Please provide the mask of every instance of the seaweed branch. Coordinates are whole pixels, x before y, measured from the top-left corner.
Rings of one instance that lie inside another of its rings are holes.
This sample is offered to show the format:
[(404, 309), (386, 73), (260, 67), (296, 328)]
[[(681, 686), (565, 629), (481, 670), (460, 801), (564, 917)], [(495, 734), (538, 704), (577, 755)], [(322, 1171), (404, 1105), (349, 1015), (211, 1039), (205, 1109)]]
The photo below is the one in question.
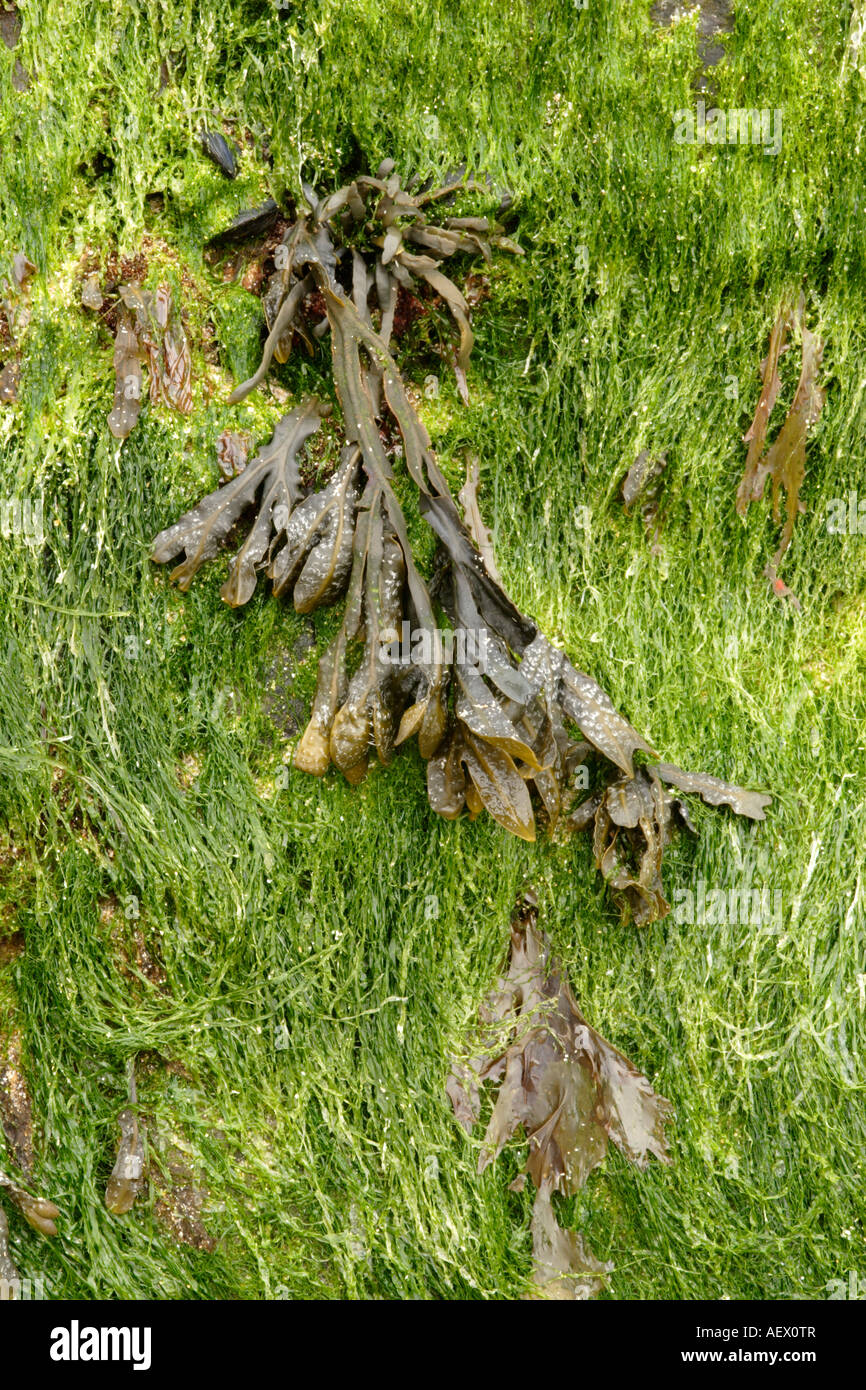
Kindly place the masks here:
[[(511, 601), (496, 573), (473, 491), (465, 492), (466, 520), (459, 512), (390, 349), (398, 295), (421, 280), (445, 301), (460, 332), (454, 363), (460, 394), (468, 399), (467, 369), (473, 341), (467, 299), (440, 266), (458, 254), (492, 256), (493, 249), (522, 250), (484, 217), (448, 217), (434, 224), (427, 210), (473, 182), (414, 193), (402, 184), (387, 160), (374, 178), (362, 177), (326, 198), (305, 187), (307, 205), (283, 235), (264, 303), (269, 329), (260, 366), (229, 398), (239, 402), (263, 381), (272, 360), (286, 361), (296, 331), (308, 341), (330, 334), (333, 376), (342, 411), (345, 442), (337, 472), (319, 493), (302, 487), (297, 459), (328, 408), (308, 400), (281, 419), (270, 442), (244, 470), (156, 537), (151, 558), (160, 563), (183, 556), (171, 574), (185, 590), (202, 563), (214, 557), (246, 510), (256, 509), (251, 531), (232, 561), (221, 595), (232, 607), (248, 602), (263, 571), (277, 596), (291, 592), (298, 613), (345, 598), (343, 622), (321, 659), (311, 717), (294, 755), (295, 767), (320, 776), (333, 764), (354, 784), (365, 777), (371, 754), (388, 764), (396, 747), (417, 736), (432, 809), (447, 818), (486, 811), (507, 830), (533, 841), (537, 815), (567, 831), (593, 822), (596, 861), (624, 912), (642, 924), (668, 912), (659, 875), (676, 807), (662, 781), (758, 820), (770, 798), (665, 764), (651, 772), (634, 761), (659, 757), (591, 676), (577, 669)], [(429, 584), (416, 566), (391, 460), (399, 452), (440, 550), (436, 585)], [(601, 787), (583, 810), (571, 816), (573, 774), (588, 756), (596, 759)], [(301, 312), (315, 290), (325, 315), (308, 333)], [(399, 436), (400, 450), (385, 448), (382, 423), (386, 416)]]

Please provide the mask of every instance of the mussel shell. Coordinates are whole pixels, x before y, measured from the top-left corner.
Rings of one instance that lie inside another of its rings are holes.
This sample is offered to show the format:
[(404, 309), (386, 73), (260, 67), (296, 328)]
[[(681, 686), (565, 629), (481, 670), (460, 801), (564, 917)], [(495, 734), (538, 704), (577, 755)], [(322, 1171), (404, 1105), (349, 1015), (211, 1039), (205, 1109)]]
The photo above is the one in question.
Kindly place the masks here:
[(237, 161), (233, 150), (221, 133), (202, 129), (198, 135), (205, 153), (221, 170), (230, 179), (236, 178), (238, 171)]
[(245, 210), (237, 215), (228, 228), (210, 238), (208, 244), (213, 247), (239, 242), (266, 232), (278, 218), (280, 210), (274, 199), (270, 198), (257, 208)]

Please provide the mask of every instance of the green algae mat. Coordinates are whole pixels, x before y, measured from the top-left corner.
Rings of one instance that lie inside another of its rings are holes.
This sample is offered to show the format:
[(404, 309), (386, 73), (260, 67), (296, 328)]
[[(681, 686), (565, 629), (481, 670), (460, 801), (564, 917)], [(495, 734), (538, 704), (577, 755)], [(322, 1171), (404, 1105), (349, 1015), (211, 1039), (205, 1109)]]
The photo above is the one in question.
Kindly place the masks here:
[[(425, 3), (10, 4), (0, 15), (0, 1281), (6, 1297), (178, 1299), (820, 1299), (843, 1296), (866, 1276), (863, 1221), (866, 787), (866, 307), (864, 179), (866, 13), (839, 1), (704, 3), (685, 16), (666, 3)], [(483, 671), (460, 641), (482, 636)]]

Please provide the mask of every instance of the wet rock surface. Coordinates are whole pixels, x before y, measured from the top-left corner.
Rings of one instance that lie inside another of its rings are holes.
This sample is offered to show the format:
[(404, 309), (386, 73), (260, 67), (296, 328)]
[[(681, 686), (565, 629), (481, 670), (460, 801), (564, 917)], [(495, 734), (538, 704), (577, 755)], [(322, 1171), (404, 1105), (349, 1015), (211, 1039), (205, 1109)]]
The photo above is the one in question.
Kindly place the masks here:
[(155, 1218), (177, 1242), (212, 1254), (218, 1243), (205, 1226), (202, 1216), (206, 1206), (207, 1190), (195, 1177), (188, 1157), (172, 1144), (162, 1159), (158, 1175), (154, 1175), (159, 1192), (154, 1209)]
[(33, 1134), (32, 1105), (23, 1072), (22, 1043), (21, 1033), (16, 1030), (9, 1033), (0, 1046), (0, 1120), (10, 1155), (20, 1172), (29, 1175), (33, 1165)]
[[(21, 19), (15, 4), (0, 4), (0, 38), (8, 50), (12, 50), (17, 47), (21, 33)], [(13, 88), (20, 93), (26, 91), (30, 85), (30, 78), (19, 59), (16, 59), (11, 78)]]
[(698, 52), (704, 69), (717, 65), (725, 56), (724, 46), (717, 41), (719, 35), (733, 33), (734, 21), (734, 6), (731, 0), (699, 0), (691, 5), (687, 0), (657, 0), (651, 10), (651, 20), (660, 27), (668, 27), (682, 17), (697, 8), (700, 12), (698, 24)]
[(21, 21), (16, 8), (12, 5), (0, 5), (0, 37), (7, 48), (11, 50), (16, 47), (20, 37), (21, 29)]

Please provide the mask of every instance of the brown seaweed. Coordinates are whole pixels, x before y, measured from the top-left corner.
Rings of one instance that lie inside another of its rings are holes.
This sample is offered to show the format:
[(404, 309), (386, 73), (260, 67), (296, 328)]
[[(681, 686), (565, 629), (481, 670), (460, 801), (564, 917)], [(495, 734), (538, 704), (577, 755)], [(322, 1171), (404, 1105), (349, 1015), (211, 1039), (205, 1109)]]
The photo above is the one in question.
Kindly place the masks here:
[(46, 1199), (34, 1196), (23, 1187), (14, 1181), (0, 1169), (0, 1188), (5, 1189), (12, 1200), (30, 1225), (41, 1234), (51, 1237), (57, 1236), (56, 1220), (60, 1215), (60, 1210), (54, 1203)]
[(113, 436), (120, 440), (127, 438), (137, 422), (141, 410), (143, 354), (130, 317), (124, 314), (118, 325), (113, 358), (115, 374), (115, 389), (113, 406), (108, 418), (108, 427)]
[(218, 463), (222, 480), (226, 482), (239, 475), (246, 466), (251, 441), (248, 433), (244, 431), (234, 431), (227, 429), (222, 431), (217, 441), (216, 449)]
[(771, 802), (771, 797), (730, 784), (707, 774), (694, 774), (686, 772), (672, 764), (661, 762), (655, 769), (659, 779), (685, 792), (700, 795), (707, 804), (716, 806), (727, 805), (737, 814), (755, 820), (765, 820), (764, 811)]
[(585, 1021), (545, 937), (538, 931), (536, 898), (529, 892), (518, 905), (512, 920), (510, 967), (482, 1008), (478, 1055), (454, 1066), (445, 1087), (458, 1121), (470, 1133), (481, 1112), (480, 1087), (487, 1081), (501, 1083), (477, 1164), (482, 1173), (520, 1129), (529, 1145), (525, 1171), (512, 1186), (521, 1188), (528, 1174), (536, 1190), (532, 1222), (535, 1288), (544, 1297), (584, 1299), (597, 1292), (610, 1265), (599, 1264), (585, 1249), (581, 1236), (560, 1229), (551, 1204), (554, 1194), (573, 1195), (605, 1157), (611, 1139), (629, 1161), (644, 1170), (651, 1158), (669, 1162), (664, 1128), (671, 1114), (671, 1104), (656, 1094), (646, 1077)]
[(624, 917), (641, 926), (666, 916), (670, 909), (664, 895), (661, 873), (663, 854), (672, 836), (674, 799), (666, 793), (655, 769), (641, 767), (632, 778), (618, 778), (576, 813), (571, 824), (580, 825), (580, 818), (592, 810), (594, 859)]
[[(248, 601), (263, 570), (277, 596), (292, 591), (296, 610), (306, 613), (345, 594), (344, 620), (322, 657), (310, 720), (293, 756), (296, 768), (322, 776), (333, 762), (353, 784), (365, 776), (371, 754), (387, 764), (395, 747), (417, 737), (432, 809), (447, 818), (486, 811), (508, 831), (532, 841), (538, 813), (554, 828), (572, 804), (574, 769), (591, 753), (619, 780), (582, 821), (569, 816), (565, 829), (593, 821), (598, 863), (624, 910), (644, 922), (667, 911), (661, 884), (661, 857), (675, 821), (685, 819), (655, 773), (635, 770), (635, 756), (659, 757), (592, 677), (576, 668), (514, 604), (499, 580), (471, 474), (460, 514), (390, 348), (397, 294), (421, 278), (446, 300), (460, 328), (457, 368), (464, 371), (472, 339), (462, 295), (434, 267), (445, 258), (464, 252), (489, 259), (495, 246), (516, 249), (486, 218), (428, 219), (429, 204), (472, 182), (414, 193), (404, 188), (388, 162), (324, 199), (305, 186), (309, 211), (301, 213), (282, 238), (266, 297), (267, 336), (260, 366), (230, 397), (236, 403), (263, 381), (272, 360), (288, 354), (312, 290), (324, 309), (345, 444), (337, 472), (319, 493), (301, 489), (294, 456), (326, 408), (309, 401), (283, 419), (270, 443), (244, 470), (155, 539), (152, 559), (160, 563), (184, 553), (172, 576), (185, 589), (202, 563), (214, 557), (247, 506), (259, 507), (252, 531), (233, 561), (222, 595), (232, 606)], [(417, 568), (399, 491), (412, 483), (419, 510), (439, 542), (434, 585)], [(632, 827), (618, 824), (616, 799), (624, 795), (645, 804)], [(718, 797), (735, 811), (759, 818), (745, 793)], [(710, 799), (724, 784), (698, 779), (689, 788)], [(408, 478), (397, 484), (393, 464), (398, 457)]]
[(34, 1160), (33, 1127), (33, 1106), (24, 1066), (24, 1041), (20, 1029), (14, 1028), (4, 1034), (0, 1043), (0, 1127), (5, 1138), (9, 1159), (24, 1176), (30, 1173)]
[[(773, 519), (781, 525), (781, 493), (785, 492), (785, 520), (778, 548), (764, 571), (776, 594), (799, 608), (799, 602), (777, 574), (778, 566), (792, 540), (797, 516), (806, 509), (800, 494), (806, 471), (806, 447), (809, 431), (819, 418), (826, 398), (825, 390), (817, 381), (823, 354), (823, 342), (805, 326), (805, 302), (802, 294), (795, 310), (788, 304), (781, 309), (772, 330), (768, 353), (762, 364), (762, 392), (752, 423), (743, 440), (749, 444), (744, 475), (738, 488), (736, 504), (738, 513), (744, 516), (751, 502), (762, 499), (767, 477), (771, 478)], [(788, 330), (799, 332), (802, 356), (800, 377), (792, 405), (773, 444), (765, 450), (769, 418), (781, 389), (778, 366)]]
[(116, 1215), (123, 1215), (131, 1210), (144, 1183), (144, 1143), (137, 1115), (133, 1109), (126, 1108), (118, 1116), (121, 1137), (115, 1163), (106, 1188), (105, 1203), (108, 1210)]
[(686, 805), (666, 791), (664, 783), (703, 798), (709, 805), (726, 805), (737, 814), (755, 820), (764, 820), (764, 810), (772, 798), (703, 774), (691, 774), (667, 762), (638, 768), (633, 777), (618, 777), (582, 802), (571, 814), (567, 822), (573, 831), (593, 826), (593, 858), (623, 916), (641, 927), (667, 915), (670, 909), (664, 894), (661, 873), (664, 852), (678, 825), (696, 833)]
[(534, 1202), (530, 1225), (533, 1254), (532, 1291), (526, 1295), (558, 1301), (585, 1301), (595, 1296), (604, 1288), (606, 1277), (614, 1268), (612, 1262), (600, 1262), (586, 1248), (582, 1234), (559, 1226), (552, 1203), (539, 1194)]
[[(352, 266), (352, 300), (362, 322), (372, 329), (371, 295), (379, 315), (378, 336), (387, 349), (391, 342), (399, 290), (409, 291), (418, 282), (426, 283), (441, 298), (459, 328), (459, 340), (453, 365), (461, 398), (468, 400), (467, 372), (473, 341), (468, 304), (461, 290), (441, 269), (442, 262), (459, 253), (480, 254), (489, 262), (494, 246), (520, 254), (523, 250), (485, 218), (446, 218), (440, 225), (430, 222), (426, 206), (443, 193), (453, 193), (461, 184), (451, 184), (441, 190), (413, 193), (404, 187), (390, 160), (382, 162), (375, 177), (362, 177), (322, 199), (307, 185), (304, 190), (309, 208), (287, 230), (275, 255), (277, 270), (269, 284), (265, 305), (270, 334), (260, 371), (234, 391), (231, 401), (239, 401), (259, 384), (272, 354), (282, 362), (290, 349), (292, 329), (300, 330), (300, 308), (314, 281), (320, 284), (322, 276), (309, 277), (315, 265), (320, 267), (329, 286), (336, 291), (335, 272), (337, 258), (349, 254)], [(377, 415), (381, 365), (374, 360), (369, 368), (370, 383)], [(359, 232), (376, 249), (370, 266), (358, 250)], [(479, 187), (470, 180), (462, 184), (467, 190)], [(328, 324), (333, 330), (333, 314), (327, 313)]]
[(463, 511), (464, 520), (473, 542), (477, 548), (488, 573), (495, 583), (502, 585), (502, 579), (496, 564), (491, 532), (484, 523), (478, 500), (478, 491), (480, 480), (480, 463), (477, 455), (469, 454), (466, 460), (466, 481), (457, 495), (457, 499)]
[(10, 349), (5, 355), (6, 360), (0, 368), (0, 403), (13, 403), (17, 401), (21, 378), (21, 340), (30, 321), (29, 282), (38, 269), (22, 251), (14, 254), (12, 264), (11, 280), (0, 279), (0, 319), (5, 320), (5, 334)]
[(656, 556), (661, 554), (660, 536), (662, 523), (659, 513), (663, 475), (667, 466), (667, 456), (665, 452), (653, 458), (649, 450), (643, 450), (629, 470), (621, 488), (624, 505), (628, 512), (638, 500), (647, 536), (651, 544), (651, 553)]
[[(26, 1182), (30, 1180), (34, 1163), (32, 1103), (22, 1066), (22, 1037), (16, 1029), (4, 1039), (5, 1044), (0, 1061), (0, 1129), (5, 1140), (9, 1159)], [(30, 1225), (41, 1234), (52, 1237), (57, 1235), (56, 1218), (61, 1214), (56, 1205), (46, 1199), (35, 1196), (22, 1184), (0, 1169), (0, 1189), (4, 1189)], [(0, 1208), (3, 1223), (0, 1229), (0, 1278), (4, 1277), (2, 1268), (5, 1225), (5, 1216)]]
[(136, 314), (135, 332), (148, 364), (150, 397), (154, 403), (163, 403), (183, 414), (189, 414), (192, 409), (190, 350), (180, 318), (173, 310), (172, 295), (168, 286), (160, 285), (154, 294), (134, 283), (121, 287), (120, 294), (125, 306)]
[[(153, 542), (152, 559), (162, 564), (182, 554), (184, 560), (172, 570), (171, 577), (185, 591), (203, 562), (214, 557), (248, 507), (257, 506), (258, 511), (248, 536), (230, 563), (230, 573), (221, 590), (223, 599), (233, 607), (247, 602), (256, 588), (257, 574), (276, 544), (286, 538), (291, 515), (305, 494), (298, 467), (298, 453), (306, 441), (319, 427), (328, 408), (309, 400), (280, 419), (272, 438), (236, 478), (213, 491), (172, 526), (159, 533)], [(319, 528), (312, 526), (305, 531), (306, 553), (319, 538)], [(284, 574), (282, 588), (288, 584), (289, 576)]]
[(87, 276), (82, 287), (81, 302), (82, 306), (96, 312), (102, 309), (104, 300), (100, 287), (100, 278), (98, 273), (94, 273)]

